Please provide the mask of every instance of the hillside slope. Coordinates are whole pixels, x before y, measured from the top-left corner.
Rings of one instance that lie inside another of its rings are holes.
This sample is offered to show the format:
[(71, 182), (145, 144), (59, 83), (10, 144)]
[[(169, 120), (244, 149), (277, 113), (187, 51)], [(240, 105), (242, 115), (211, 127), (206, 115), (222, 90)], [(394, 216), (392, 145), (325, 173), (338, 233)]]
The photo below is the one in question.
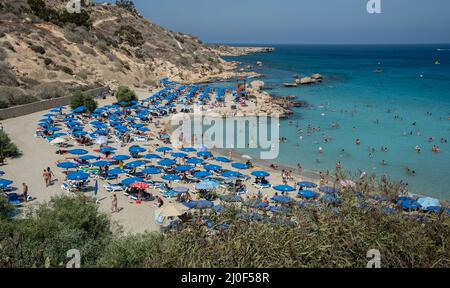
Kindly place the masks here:
[[(40, 83), (55, 82), (66, 87), (81, 86), (91, 86), (96, 84), (114, 86), (121, 84), (131, 85), (139, 87), (151, 85), (161, 78), (168, 77), (172, 80), (187, 83), (207, 81), (211, 79), (233, 77), (236, 63), (225, 62), (220, 56), (221, 52), (205, 45), (196, 37), (167, 30), (145, 19), (136, 12), (108, 4), (96, 4), (84, 8), (83, 13), (69, 15), (63, 6), (68, 1), (47, 0), (0, 0), (0, 86), (19, 87), (25, 95)], [(12, 99), (16, 96), (0, 96), (0, 102), (16, 104)], [(33, 101), (42, 97), (31, 92), (27, 99), (19, 102)]]

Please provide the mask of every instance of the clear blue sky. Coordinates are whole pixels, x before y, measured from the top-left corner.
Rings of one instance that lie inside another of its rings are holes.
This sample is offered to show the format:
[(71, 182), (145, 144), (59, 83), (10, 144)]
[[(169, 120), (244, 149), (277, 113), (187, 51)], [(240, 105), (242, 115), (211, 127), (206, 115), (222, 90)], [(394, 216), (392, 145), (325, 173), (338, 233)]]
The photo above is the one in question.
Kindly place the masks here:
[[(133, 0), (136, 6), (144, 17), (155, 23), (172, 30), (199, 36), (203, 41), (211, 43), (296, 44), (372, 44), (395, 43), (450, 43), (450, 0), (381, 0), (383, 14), (368, 14), (366, 8), (367, 0), (179, 0)], [(114, 0), (107, 0), (114, 3)]]

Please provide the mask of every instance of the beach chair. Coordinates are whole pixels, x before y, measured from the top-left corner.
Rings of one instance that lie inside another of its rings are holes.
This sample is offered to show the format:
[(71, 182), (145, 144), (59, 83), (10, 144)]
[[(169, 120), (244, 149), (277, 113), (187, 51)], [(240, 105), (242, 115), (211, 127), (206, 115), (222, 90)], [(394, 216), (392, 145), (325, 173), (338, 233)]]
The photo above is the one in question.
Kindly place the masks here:
[(125, 187), (121, 184), (114, 184), (107, 182), (108, 183), (103, 186), (108, 192), (112, 192), (125, 191)]
[(258, 189), (262, 189), (271, 188), (272, 186), (272, 184), (268, 183), (252, 183), (253, 186)]
[(133, 141), (138, 142), (144, 142), (148, 141), (148, 138), (144, 136), (134, 136), (132, 139)]
[(69, 184), (65, 182), (61, 185), (61, 187), (62, 191), (71, 193), (75, 192), (75, 188), (74, 190), (73, 187)]

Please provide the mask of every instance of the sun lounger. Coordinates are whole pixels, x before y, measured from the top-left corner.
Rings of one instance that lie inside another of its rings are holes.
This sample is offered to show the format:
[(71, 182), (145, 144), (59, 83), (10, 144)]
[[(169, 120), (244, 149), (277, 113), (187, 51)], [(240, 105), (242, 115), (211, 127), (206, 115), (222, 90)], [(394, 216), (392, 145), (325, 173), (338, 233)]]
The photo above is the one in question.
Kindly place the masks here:
[(103, 186), (108, 192), (112, 192), (125, 191), (125, 187), (121, 184), (114, 184), (108, 183)]
[(272, 184), (268, 183), (265, 184), (261, 183), (253, 183), (253, 186), (258, 189), (262, 189), (271, 188), (272, 186)]

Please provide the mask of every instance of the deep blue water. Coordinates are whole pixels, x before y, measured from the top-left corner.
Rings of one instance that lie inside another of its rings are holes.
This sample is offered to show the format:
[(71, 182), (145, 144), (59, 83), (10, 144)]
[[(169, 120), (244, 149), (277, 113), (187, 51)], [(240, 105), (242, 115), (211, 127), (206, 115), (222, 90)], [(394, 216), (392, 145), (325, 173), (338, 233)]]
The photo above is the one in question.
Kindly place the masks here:
[[(440, 138), (450, 139), (450, 50), (438, 51), (437, 48), (450, 49), (450, 45), (400, 46), (275, 46), (276, 51), (272, 53), (230, 58), (253, 66), (258, 61), (262, 61), (264, 66), (256, 71), (265, 75), (264, 80), (267, 85), (276, 87), (269, 93), (287, 96), (294, 95), (297, 99), (307, 101), (311, 106), (307, 108), (294, 108), (295, 114), (289, 119), (281, 122), (280, 135), (288, 138), (288, 143), (282, 144), (280, 156), (274, 161), (294, 166), (299, 163), (304, 167), (313, 170), (333, 170), (337, 161), (341, 161), (345, 168), (357, 173), (364, 170), (368, 173), (387, 174), (392, 180), (408, 182), (411, 192), (429, 195), (450, 200), (450, 147), (448, 143), (440, 143)], [(321, 73), (325, 78), (323, 83), (311, 86), (303, 86), (296, 88), (283, 88), (282, 82), (292, 82), (294, 73), (305, 77), (313, 73)], [(308, 125), (320, 127), (320, 131), (308, 135), (307, 130)], [(431, 153), (432, 145), (438, 145), (441, 149), (441, 153)], [(415, 177), (406, 173), (406, 166), (417, 172)], [(332, 140), (327, 143), (322, 142), (323, 133)], [(422, 151), (419, 155), (415, 150), (416, 145), (421, 146)], [(332, 123), (339, 123), (339, 129), (332, 129)], [(373, 73), (378, 66), (382, 69), (383, 73)], [(361, 146), (354, 145), (357, 138), (361, 139)], [(320, 155), (318, 151), (319, 147), (323, 148), (324, 154)], [(387, 147), (387, 152), (380, 151), (381, 146)], [(369, 154), (369, 147), (373, 147), (376, 151)], [(256, 155), (254, 150), (245, 153)], [(433, 137), (434, 141), (430, 143), (428, 137)], [(382, 160), (386, 161), (387, 165), (381, 165)], [(440, 61), (440, 65), (435, 64), (436, 59)]]

